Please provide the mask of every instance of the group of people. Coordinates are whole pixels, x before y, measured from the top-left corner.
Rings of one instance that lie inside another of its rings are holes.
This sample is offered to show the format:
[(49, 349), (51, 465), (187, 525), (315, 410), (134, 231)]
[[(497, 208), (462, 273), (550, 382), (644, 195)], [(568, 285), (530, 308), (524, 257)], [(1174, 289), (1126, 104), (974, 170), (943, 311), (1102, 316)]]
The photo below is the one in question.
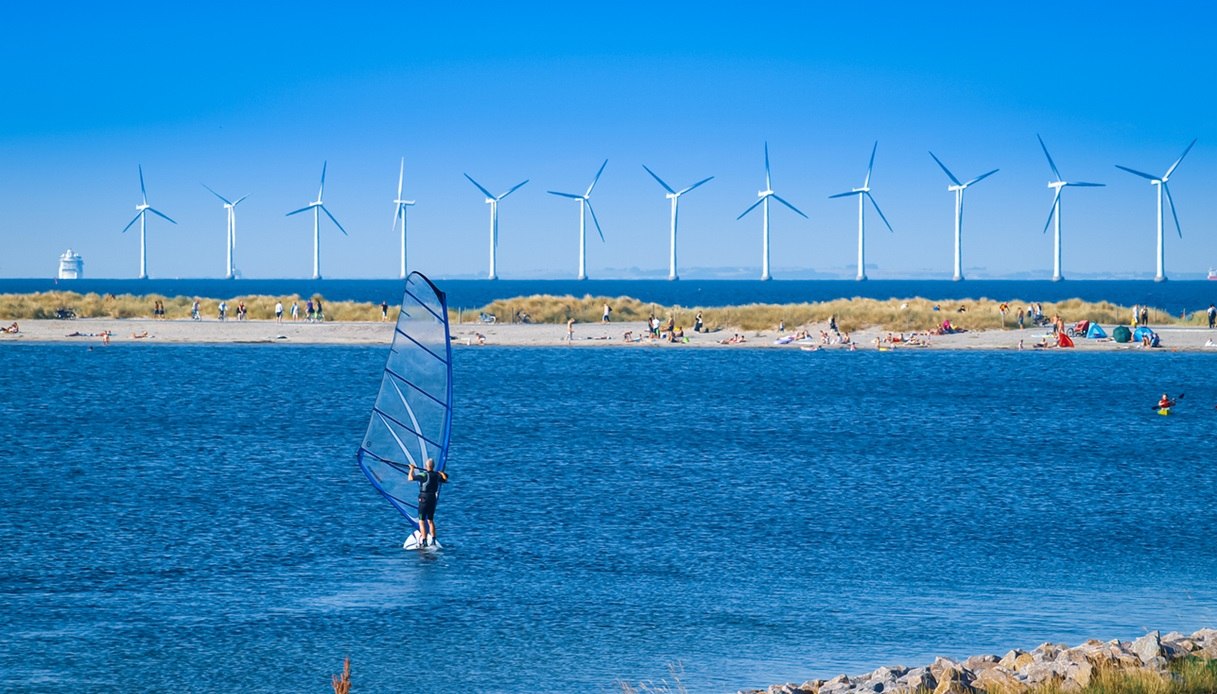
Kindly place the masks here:
[(15, 320), (9, 326), (5, 327), (0, 327), (0, 332), (11, 334), (18, 334), (20, 331), (18, 324)]

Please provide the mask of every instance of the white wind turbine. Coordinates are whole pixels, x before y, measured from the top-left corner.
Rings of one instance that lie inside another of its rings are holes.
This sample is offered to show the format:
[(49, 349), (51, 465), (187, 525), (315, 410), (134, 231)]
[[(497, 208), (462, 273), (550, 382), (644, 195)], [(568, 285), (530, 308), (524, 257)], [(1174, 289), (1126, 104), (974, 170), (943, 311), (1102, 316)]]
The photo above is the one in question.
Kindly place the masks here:
[(585, 230), (586, 212), (590, 211), (598, 233), (603, 243), (604, 237), (600, 225), (590, 202), (590, 196), (603, 171), (607, 164), (607, 158), (598, 171), (585, 193), (583, 195), (553, 191), (546, 192), (558, 196), (578, 200), (580, 209), (579, 230), (579, 258), (577, 279), (582, 280), (587, 279), (586, 270), (586, 237)]
[(667, 191), (666, 197), (671, 201), (670, 234), (669, 281), (678, 279), (676, 264), (676, 246), (679, 198), (683, 195), (713, 179), (713, 176), (701, 180), (679, 191), (675, 190), (671, 187), (656, 174), (643, 164), (644, 169)]
[(954, 272), (952, 277), (956, 282), (964, 279), (962, 273), (961, 244), (961, 232), (962, 226), (964, 193), (968, 187), (986, 178), (999, 171), (998, 168), (961, 183), (950, 171), (931, 151), (930, 155), (946, 174), (953, 183), (947, 187), (949, 191), (955, 192)]
[(766, 141), (765, 146), (765, 190), (757, 192), (759, 199), (737, 217), (737, 221), (743, 217), (758, 206), (762, 206), (762, 229), (763, 233), (762, 242), (762, 267), (761, 280), (767, 280), (771, 279), (769, 268), (769, 201), (771, 197), (806, 219), (807, 215), (779, 196), (772, 189), (768, 150)]
[(242, 201), (248, 197), (248, 195), (243, 196), (235, 201), (231, 201), (222, 196), (205, 184), (200, 184), (222, 201), (227, 214), (226, 271), (225, 279), (233, 279), (236, 275), (234, 260), (235, 246), (235, 207)]
[(465, 177), (480, 191), (486, 196), (485, 202), (490, 206), (490, 230), (489, 253), (489, 268), (488, 279), (497, 279), (496, 262), (496, 257), (498, 234), (498, 203), (513, 192), (527, 183), (527, 179), (509, 189), (499, 196), (495, 196), (466, 173)]
[(890, 232), (894, 231), (870, 192), (869, 184), (877, 147), (877, 140), (873, 147), (865, 179), (862, 188), (854, 188), (849, 192), (828, 196), (832, 198), (838, 198), (857, 195), (859, 208), (858, 225), (858, 266), (856, 279), (860, 281), (866, 280), (864, 251), (865, 247), (865, 202), (869, 200)]
[(139, 175), (142, 198), (142, 202), (136, 206), (137, 214), (121, 232), (125, 233), (136, 221), (140, 221), (140, 265), (138, 279), (147, 279), (146, 254), (146, 213), (151, 212), (176, 225), (176, 222), (161, 212), (151, 207), (148, 202), (142, 169), (142, 165), (139, 165)]
[(407, 275), (406, 253), (407, 239), (406, 233), (407, 207), (415, 205), (415, 201), (402, 199), (402, 195), (404, 176), (404, 156), (401, 161), (401, 167), (399, 173), (399, 180), (396, 197), (393, 202), (395, 206), (395, 215), (392, 230), (395, 230), (399, 218), (401, 223), (400, 273), (400, 278), (404, 279)]
[(1155, 281), (1166, 281), (1164, 270), (1164, 225), (1162, 200), (1164, 191), (1170, 207), (1175, 223), (1178, 234), (1182, 238), (1181, 228), (1174, 203), (1167, 184), (1171, 175), (1197, 141), (1194, 139), (1187, 147), (1182, 154), (1168, 169), (1161, 177), (1155, 176), (1123, 166), (1115, 165), (1120, 169), (1143, 178), (1150, 180), (1151, 184), (1158, 186), (1157, 197), (1157, 264)]
[(1104, 187), (1106, 184), (1082, 182), (1065, 182), (1041, 138), (1037, 133), (1037, 137), (1052, 170), (1057, 180), (1047, 183), (1048, 187), (1055, 189), (1054, 199), (1043, 232), (1046, 233), (1048, 228), (1055, 220), (1053, 281), (1059, 281), (1063, 279), (1062, 270), (1062, 256), (1060, 212), (1062, 189), (1066, 187)]
[(290, 216), (310, 210), (314, 213), (313, 237), (314, 243), (313, 266), (313, 279), (321, 279), (319, 253), (319, 213), (324, 212), (344, 235), (350, 236), (324, 205), (323, 198), (326, 170), (328, 162), (323, 162), (319, 192), (316, 200), (309, 203), (306, 207), (295, 210), (285, 215)]

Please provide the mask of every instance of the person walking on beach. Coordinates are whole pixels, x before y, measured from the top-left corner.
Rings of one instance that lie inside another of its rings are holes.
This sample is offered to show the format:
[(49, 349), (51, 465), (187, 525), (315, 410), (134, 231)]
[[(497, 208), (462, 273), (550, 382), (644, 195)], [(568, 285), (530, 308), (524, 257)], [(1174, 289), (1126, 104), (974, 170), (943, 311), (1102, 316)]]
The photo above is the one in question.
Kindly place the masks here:
[(566, 339), (568, 343), (573, 342), (573, 338), (574, 330), (573, 328), (575, 321), (574, 317), (568, 319), (567, 324), (567, 332)]
[(602, 323), (606, 324), (610, 322), (610, 317), (612, 310), (611, 306), (606, 302), (603, 307), (602, 318)]
[(315, 313), (315, 309), (313, 301), (311, 299), (307, 301), (306, 308), (306, 321), (311, 323), (314, 319)]
[(1024, 310), (1020, 307), (1017, 313), (1017, 323), (1020, 330), (1024, 328), (1025, 314)]
[(380, 307), (382, 315), (381, 322), (387, 321), (388, 303), (382, 300)]
[(218, 321), (225, 321), (226, 319), (227, 305), (226, 301), (221, 300), (218, 306)]
[(430, 544), (434, 544), (436, 540), (436, 533), (434, 521), (434, 516), (440, 485), (448, 482), (448, 475), (444, 472), (434, 472), (435, 461), (429, 457), (425, 462), (423, 471), (418, 471), (413, 463), (409, 464), (407, 480), (419, 482), (418, 515), (420, 546), (424, 547), (428, 546), (428, 535), (430, 539)]
[(194, 299), (192, 306), (192, 311), (191, 316), (193, 320), (201, 320), (200, 309), (200, 303), (198, 299)]
[(1208, 328), (1213, 329), (1217, 323), (1217, 306), (1211, 303), (1207, 310)]
[(277, 322), (281, 323), (284, 310), (283, 304), (277, 300), (275, 307), (275, 316)]
[(293, 301), (290, 308), (290, 315), (292, 321), (298, 321), (299, 317), (299, 307), (297, 302)]
[(324, 315), (322, 303), (320, 298), (318, 297), (315, 302), (316, 306), (316, 320), (319, 322), (324, 322)]

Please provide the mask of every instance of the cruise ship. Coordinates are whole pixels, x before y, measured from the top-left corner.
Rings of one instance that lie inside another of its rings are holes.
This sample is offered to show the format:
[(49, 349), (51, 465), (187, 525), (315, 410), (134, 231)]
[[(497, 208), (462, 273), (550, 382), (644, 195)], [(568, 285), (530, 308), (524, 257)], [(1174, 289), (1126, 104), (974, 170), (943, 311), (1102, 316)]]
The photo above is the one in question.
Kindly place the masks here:
[(83, 275), (83, 257), (69, 249), (59, 258), (58, 276), (57, 277), (62, 280), (73, 279), (80, 279)]

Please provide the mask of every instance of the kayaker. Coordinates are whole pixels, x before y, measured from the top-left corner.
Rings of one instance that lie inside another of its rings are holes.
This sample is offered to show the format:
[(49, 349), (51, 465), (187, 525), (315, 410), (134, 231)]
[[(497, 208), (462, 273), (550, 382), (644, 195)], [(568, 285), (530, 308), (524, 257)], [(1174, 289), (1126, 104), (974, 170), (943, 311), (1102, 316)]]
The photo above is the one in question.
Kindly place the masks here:
[(1172, 408), (1176, 405), (1176, 401), (1172, 400), (1166, 393), (1163, 393), (1158, 404), (1158, 409), (1168, 409)]

